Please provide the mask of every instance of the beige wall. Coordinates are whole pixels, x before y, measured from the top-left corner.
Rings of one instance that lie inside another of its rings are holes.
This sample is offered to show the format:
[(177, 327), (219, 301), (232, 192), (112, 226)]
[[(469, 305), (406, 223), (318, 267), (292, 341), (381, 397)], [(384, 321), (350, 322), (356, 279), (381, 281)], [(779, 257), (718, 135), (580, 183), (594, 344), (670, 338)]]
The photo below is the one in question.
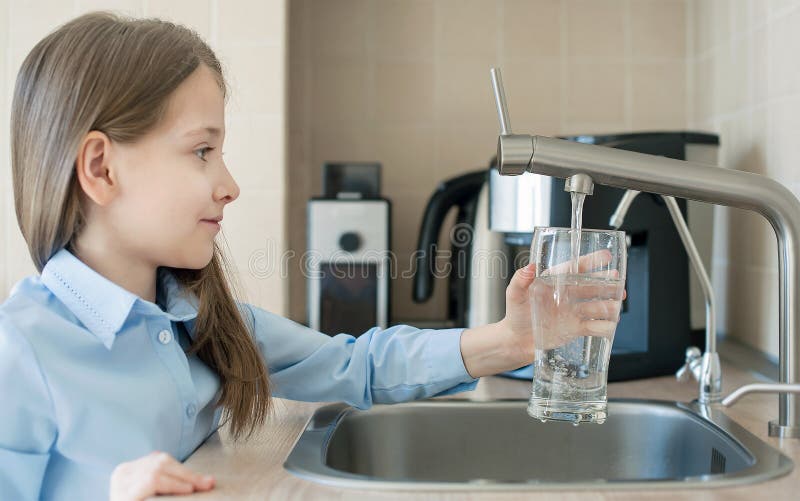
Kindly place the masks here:
[[(456, 174), (486, 166), (495, 149), (498, 126), (489, 80), (489, 67), (502, 66), (513, 129), (547, 135), (684, 128), (689, 114), (687, 59), (687, 5), (681, 0), (292, 0), (289, 10), (290, 53), (289, 210), (289, 247), (301, 254), (305, 248), (305, 203), (310, 196), (319, 194), (322, 162), (344, 160), (381, 161), (384, 169), (383, 193), (393, 201), (393, 244), (400, 263), (407, 263), (415, 245), (424, 205), (438, 182)], [(392, 285), (394, 320), (443, 317), (445, 281), (437, 283), (432, 304), (418, 306), (411, 301), (410, 279), (395, 279)], [(305, 321), (305, 283), (295, 267), (290, 288), (290, 314), (296, 320)]]
[(89, 10), (100, 9), (116, 10), (137, 16), (162, 17), (190, 26), (206, 39), (217, 53), (226, 69), (232, 92), (226, 115), (226, 161), (241, 190), (240, 198), (227, 208), (223, 228), (247, 301), (284, 315), (286, 308), (286, 282), (278, 273), (266, 271), (261, 265), (263, 252), (280, 253), (285, 249), (285, 160), (286, 0), (253, 1), (239, 0), (149, 0), (45, 1), (0, 0), (0, 149), (0, 301), (4, 300), (11, 286), (24, 276), (35, 273), (15, 218), (12, 198), (8, 134), (11, 98), (17, 71), (23, 59), (37, 41), (58, 25)]
[[(690, 64), (694, 79), (692, 126), (717, 131), (721, 136), (721, 164), (727, 167), (764, 174), (781, 182), (796, 195), (800, 194), (800, 66), (796, 51), (800, 44), (800, 0), (769, 1), (763, 0), (716, 2), (694, 0), (691, 8), (696, 42), (690, 55)], [(763, 218), (745, 211), (722, 209), (715, 230), (714, 283), (722, 307), (720, 328), (728, 334), (772, 355), (778, 352), (778, 310), (777, 247), (774, 233)]]

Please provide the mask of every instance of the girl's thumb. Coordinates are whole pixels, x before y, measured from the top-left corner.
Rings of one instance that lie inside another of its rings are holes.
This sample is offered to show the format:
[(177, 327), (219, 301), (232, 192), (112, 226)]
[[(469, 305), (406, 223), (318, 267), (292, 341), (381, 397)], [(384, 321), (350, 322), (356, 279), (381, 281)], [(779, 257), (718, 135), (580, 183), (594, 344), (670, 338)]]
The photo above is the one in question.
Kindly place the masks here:
[(528, 289), (534, 280), (535, 278), (535, 263), (531, 263), (521, 268), (520, 268), (514, 273), (507, 289), (507, 300), (516, 303), (521, 303), (528, 300)]

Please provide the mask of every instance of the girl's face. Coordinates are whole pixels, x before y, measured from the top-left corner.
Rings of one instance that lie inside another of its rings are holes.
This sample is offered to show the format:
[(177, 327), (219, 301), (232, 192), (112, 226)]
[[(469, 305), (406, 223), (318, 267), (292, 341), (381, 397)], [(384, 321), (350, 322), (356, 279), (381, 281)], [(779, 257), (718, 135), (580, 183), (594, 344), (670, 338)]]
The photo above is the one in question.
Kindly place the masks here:
[(111, 221), (115, 223), (115, 238), (136, 256), (143, 256), (151, 265), (198, 269), (207, 265), (212, 258), (214, 238), (220, 229), (219, 225), (204, 220), (222, 218), (224, 206), (239, 197), (239, 188), (224, 163), (221, 151), (224, 138), (224, 99), (213, 73), (207, 66), (201, 64), (175, 91), (171, 97), (166, 114), (160, 123), (135, 144), (114, 144), (114, 156), (118, 166), (120, 192), (116, 202), (109, 207)]

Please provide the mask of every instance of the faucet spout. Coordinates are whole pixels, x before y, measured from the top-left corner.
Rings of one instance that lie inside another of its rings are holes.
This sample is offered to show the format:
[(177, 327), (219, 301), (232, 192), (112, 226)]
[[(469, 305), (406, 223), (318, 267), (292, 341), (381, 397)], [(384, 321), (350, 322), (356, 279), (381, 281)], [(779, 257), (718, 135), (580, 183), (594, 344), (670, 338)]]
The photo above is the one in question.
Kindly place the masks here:
[(594, 183), (591, 177), (585, 174), (576, 174), (566, 179), (564, 191), (572, 193), (578, 193), (586, 195), (592, 195), (593, 193)]

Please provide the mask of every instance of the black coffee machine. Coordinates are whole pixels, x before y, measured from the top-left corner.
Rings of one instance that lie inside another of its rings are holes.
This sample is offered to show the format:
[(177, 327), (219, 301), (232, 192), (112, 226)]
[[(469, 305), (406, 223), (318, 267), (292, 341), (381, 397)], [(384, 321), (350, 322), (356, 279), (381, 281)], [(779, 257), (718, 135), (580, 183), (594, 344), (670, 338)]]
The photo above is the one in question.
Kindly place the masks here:
[[(692, 345), (704, 348), (704, 325), (692, 325), (690, 317), (690, 268), (688, 258), (663, 200), (659, 196), (643, 193), (633, 201), (621, 229), (629, 236), (627, 291), (613, 345), (608, 380), (615, 381), (672, 374), (684, 363), (685, 349)], [(506, 285), (514, 270), (528, 262), (533, 226), (571, 226), (571, 198), (564, 190), (564, 180), (528, 173), (521, 176), (500, 176), (493, 160), (482, 181), (480, 172), (471, 172), (446, 181), (434, 193), (423, 218), (418, 251), (418, 268), (415, 277), (414, 300), (421, 303), (430, 296), (432, 277), (428, 267), (447, 209), (458, 207), (458, 224), (471, 225), (472, 237), (466, 245), (457, 245), (452, 255), (452, 270), (470, 269), (474, 252), (469, 243), (483, 240), (482, 233), (501, 234), (508, 265), (502, 285)], [(570, 136), (565, 139), (675, 158), (715, 163), (719, 140), (717, 135), (689, 132), (656, 132), (612, 135)], [(486, 301), (470, 303), (476, 288), (493, 288), (493, 297), (502, 294), (495, 283), (486, 280), (478, 284), (474, 270), (466, 273), (452, 273), (448, 279), (449, 291), (448, 324), (468, 326), (472, 310), (487, 308)], [(595, 184), (593, 195), (586, 197), (583, 212), (583, 228), (610, 229), (609, 220), (621, 200), (624, 190)], [(511, 377), (531, 379), (533, 370), (529, 366), (505, 374)], [(491, 311), (477, 317), (485, 319), (501, 319), (504, 311)], [(677, 199), (681, 210), (689, 225), (686, 200)], [(488, 224), (478, 222), (481, 211), (489, 212)], [(707, 232), (693, 235), (696, 240), (710, 237)]]

